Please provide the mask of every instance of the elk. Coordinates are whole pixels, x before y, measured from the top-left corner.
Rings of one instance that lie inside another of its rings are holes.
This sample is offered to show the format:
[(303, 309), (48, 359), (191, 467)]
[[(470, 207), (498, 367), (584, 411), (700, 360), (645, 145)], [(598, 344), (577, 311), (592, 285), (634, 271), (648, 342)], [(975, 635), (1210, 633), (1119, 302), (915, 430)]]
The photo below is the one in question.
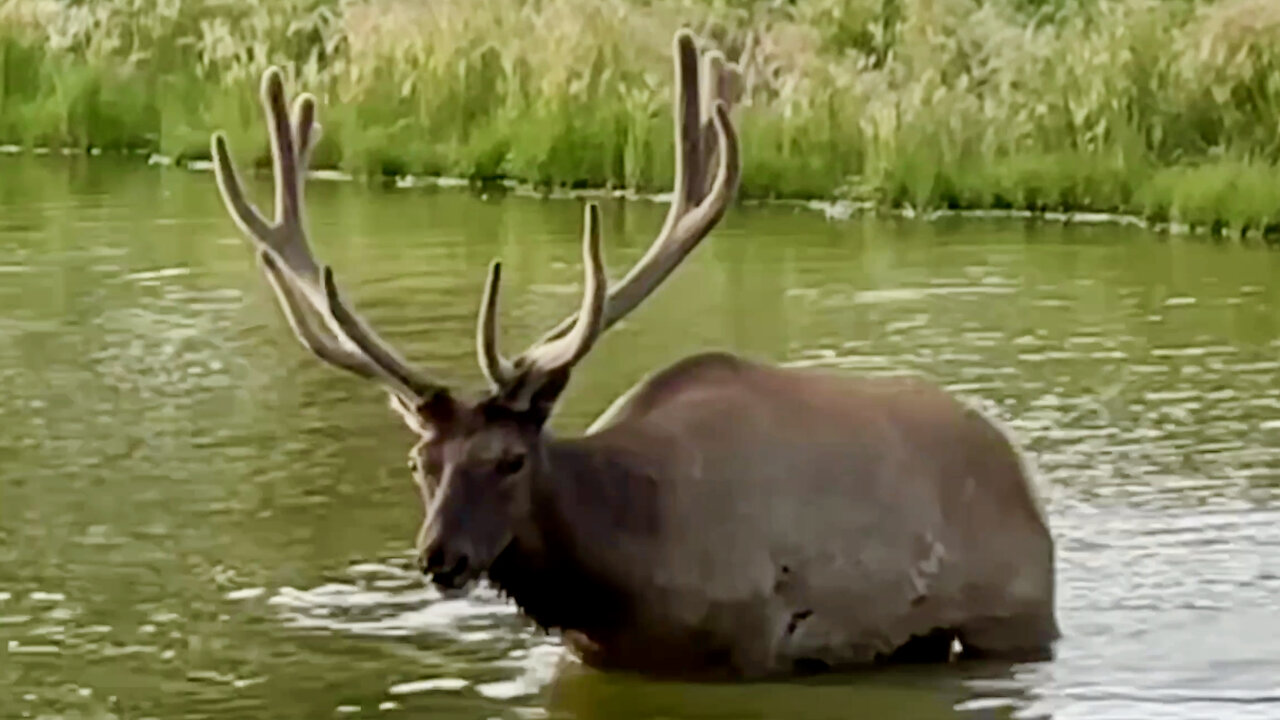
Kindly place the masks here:
[(262, 76), (261, 97), (269, 127), (275, 179), (275, 220), (269, 223), (246, 197), (221, 130), (211, 137), (216, 180), (229, 214), (250, 242), (287, 322), (301, 344), (325, 363), (384, 386), (392, 407), (419, 438), (409, 457), (426, 516), (416, 542), (420, 570), (445, 591), (464, 591), (483, 577), (590, 667), (687, 678), (762, 678), (894, 662), (947, 662), (969, 656), (1013, 660), (1050, 658), (1057, 638), (1053, 538), (1020, 452), (993, 422), (931, 382), (909, 376), (864, 378), (780, 366), (726, 352), (694, 354), (652, 374), (621, 396), (579, 437), (556, 437), (546, 424), (576, 367), (609, 329), (639, 306), (715, 227), (736, 195), (740, 174), (739, 141), (730, 116), (732, 67), (718, 51), (700, 51), (694, 34), (682, 29), (674, 36), (676, 168), (670, 212), (650, 248), (620, 281), (610, 286), (602, 254), (599, 208), (585, 204), (582, 299), (575, 311), (514, 359), (500, 352), (498, 338), (499, 261), (492, 262), (478, 308), (476, 350), (486, 389), (459, 393), (404, 360), (343, 298), (331, 268), (315, 260), (304, 229), (303, 182), (318, 131), (315, 98), (303, 92), (289, 108), (280, 71), (272, 67)]

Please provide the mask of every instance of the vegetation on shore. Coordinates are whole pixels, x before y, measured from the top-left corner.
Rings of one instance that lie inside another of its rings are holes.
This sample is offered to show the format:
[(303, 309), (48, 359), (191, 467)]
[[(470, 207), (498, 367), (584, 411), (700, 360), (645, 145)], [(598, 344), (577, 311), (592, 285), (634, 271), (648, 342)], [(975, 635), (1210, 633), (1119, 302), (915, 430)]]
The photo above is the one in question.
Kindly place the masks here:
[(742, 65), (744, 103), (736, 112), (745, 152), (743, 195), (753, 197), (831, 198), (918, 209), (983, 208), (1117, 212), (1239, 232), (1267, 230), (1280, 220), (1280, 3), (1268, 0), (405, 0), (0, 0), (0, 144), (155, 152), (178, 160), (207, 158), (210, 129), (227, 128), (236, 150), (265, 161), (266, 144), (256, 95), (258, 75), (269, 64), (284, 64), (294, 86), (319, 95), (325, 131), (314, 164), (364, 175), (444, 175), (478, 180), (508, 178), (544, 187), (624, 187), (641, 191), (664, 190), (671, 175), (671, 35), (681, 25), (691, 26)]

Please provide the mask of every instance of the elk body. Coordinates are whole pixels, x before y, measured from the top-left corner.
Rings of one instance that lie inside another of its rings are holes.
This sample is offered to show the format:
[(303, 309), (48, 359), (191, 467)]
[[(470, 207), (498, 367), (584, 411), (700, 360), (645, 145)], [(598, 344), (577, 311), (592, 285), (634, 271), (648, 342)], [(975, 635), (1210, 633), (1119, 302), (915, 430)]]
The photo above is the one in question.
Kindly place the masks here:
[(887, 661), (947, 661), (957, 639), (966, 655), (1017, 659), (1047, 657), (1059, 633), (1055, 615), (1054, 545), (1044, 515), (1015, 447), (991, 422), (928, 382), (903, 378), (863, 379), (781, 368), (723, 352), (691, 356), (655, 373), (622, 397), (582, 437), (554, 438), (545, 425), (574, 368), (602, 334), (641, 303), (715, 226), (736, 193), (740, 164), (737, 137), (729, 115), (731, 71), (715, 51), (700, 58), (692, 35), (682, 30), (675, 38), (677, 167), (671, 211), (648, 253), (611, 289), (602, 258), (598, 208), (588, 203), (584, 223), (584, 287), (581, 308), (514, 360), (498, 351), (497, 315), (500, 265), (492, 264), (479, 309), (476, 350), (488, 390), (466, 398), (408, 363), (370, 328), (341, 296), (332, 271), (314, 260), (303, 226), (302, 180), (316, 135), (314, 99), (304, 93), (289, 111), (280, 72), (268, 70), (261, 88), (272, 140), (276, 181), (276, 220), (269, 223), (247, 200), (220, 132), (212, 139), (218, 185), (229, 211), (252, 244), (298, 340), (326, 362), (386, 387), (393, 407), (421, 438), (409, 454), (426, 512), (418, 543), (421, 569), (443, 588), (461, 588), (483, 576), (506, 592), (536, 624), (561, 633), (567, 645), (590, 666), (690, 677), (758, 677)]

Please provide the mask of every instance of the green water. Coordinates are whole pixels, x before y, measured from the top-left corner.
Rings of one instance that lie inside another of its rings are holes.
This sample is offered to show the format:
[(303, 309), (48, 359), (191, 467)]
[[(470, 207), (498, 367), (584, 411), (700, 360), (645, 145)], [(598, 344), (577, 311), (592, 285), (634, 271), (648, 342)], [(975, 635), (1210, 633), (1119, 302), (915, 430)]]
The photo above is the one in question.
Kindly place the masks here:
[[(318, 364), (295, 344), (206, 175), (98, 160), (4, 159), (0, 172), (0, 717), (241, 718), (413, 717), (430, 718), (1259, 718), (1280, 716), (1280, 252), (1164, 239), (1129, 230), (970, 222), (932, 225), (856, 220), (832, 222), (812, 212), (739, 208), (655, 297), (600, 344), (580, 370), (555, 422), (560, 431), (578, 431), (641, 375), (688, 352), (725, 347), (787, 364), (831, 366), (847, 373), (923, 372), (985, 405), (1012, 428), (1034, 459), (1059, 545), (1060, 614), (1065, 636), (1051, 662), (870, 673), (795, 684), (729, 685), (660, 684), (583, 670), (491, 593), (443, 601), (410, 570), (411, 547), (421, 511), (404, 462), (411, 440), (378, 391)], [(513, 350), (577, 305), (579, 203), (413, 190), (374, 190), (315, 180), (308, 189), (315, 243), (359, 308), (410, 355), (458, 383), (479, 384), (472, 343), (474, 312), (487, 262), (504, 258), (505, 344)], [(607, 203), (603, 209), (613, 277), (638, 257), (661, 222), (662, 205)]]

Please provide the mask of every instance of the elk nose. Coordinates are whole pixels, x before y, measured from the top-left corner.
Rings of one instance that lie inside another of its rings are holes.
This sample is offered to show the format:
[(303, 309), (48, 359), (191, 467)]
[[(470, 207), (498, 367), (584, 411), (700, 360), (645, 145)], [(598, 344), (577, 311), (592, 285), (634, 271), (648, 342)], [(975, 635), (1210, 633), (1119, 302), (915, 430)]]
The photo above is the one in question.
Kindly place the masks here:
[(445, 589), (457, 589), (466, 583), (470, 562), (469, 558), (465, 553), (451, 552), (442, 545), (432, 545), (423, 550), (419, 557), (419, 568), (425, 574), (431, 576), (432, 583)]

